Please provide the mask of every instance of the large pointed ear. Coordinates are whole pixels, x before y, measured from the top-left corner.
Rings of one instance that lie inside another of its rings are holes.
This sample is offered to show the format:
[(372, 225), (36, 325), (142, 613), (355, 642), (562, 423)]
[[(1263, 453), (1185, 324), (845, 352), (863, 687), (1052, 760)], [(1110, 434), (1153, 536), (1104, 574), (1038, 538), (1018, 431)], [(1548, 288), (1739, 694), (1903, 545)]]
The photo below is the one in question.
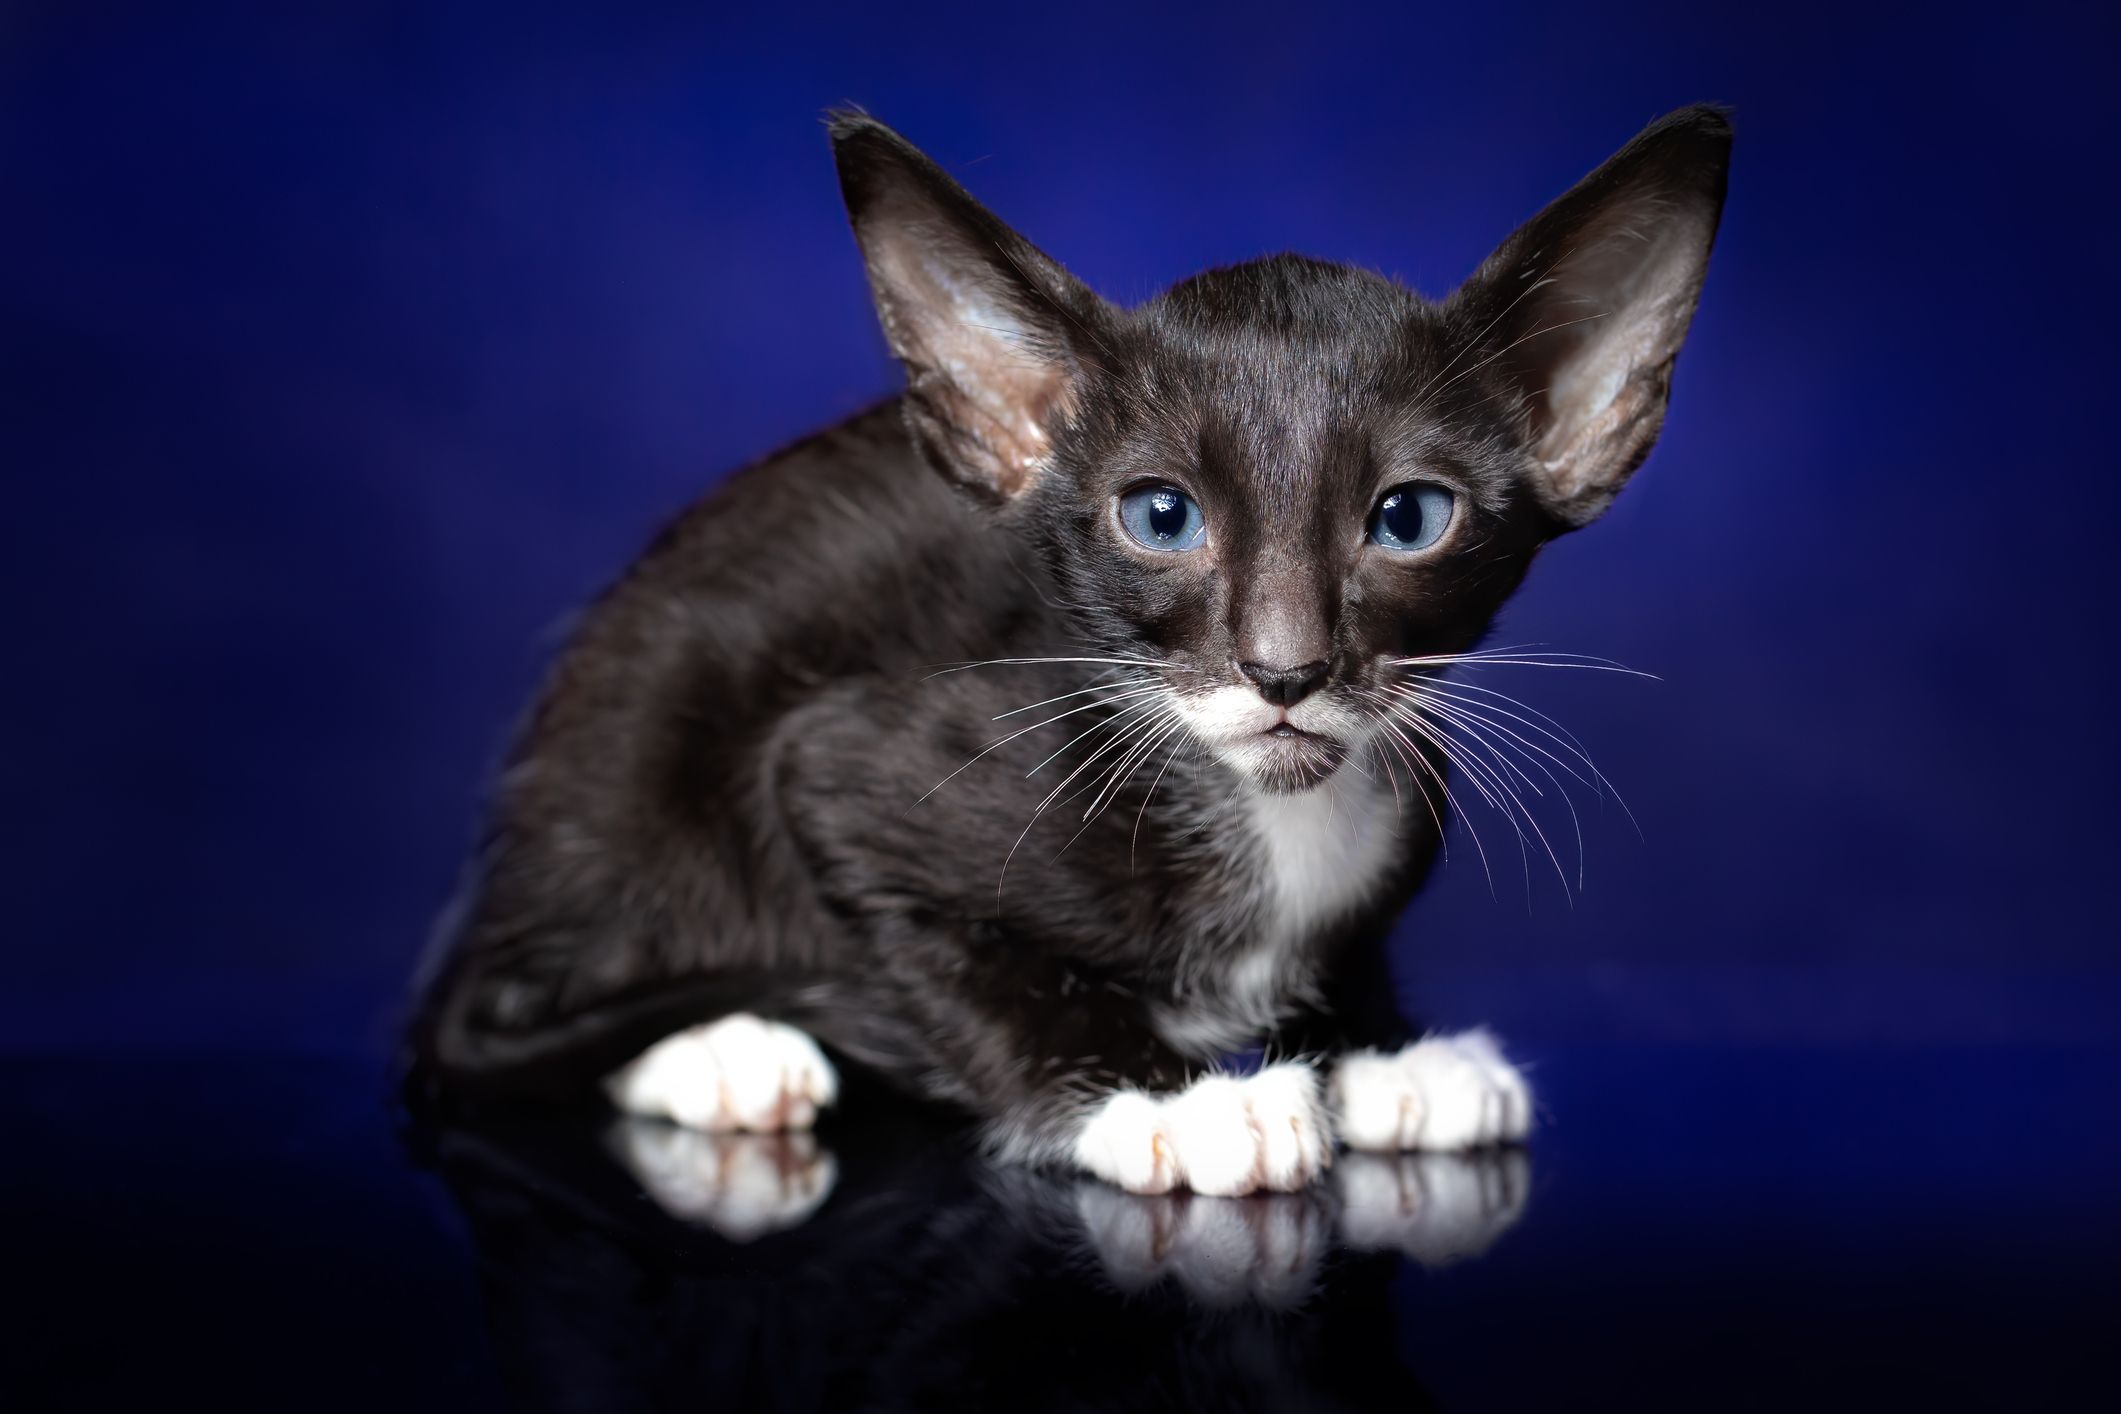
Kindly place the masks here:
[(1483, 372), (1516, 396), (1528, 420), (1536, 495), (1565, 530), (1583, 525), (1602, 512), (1648, 453), (1662, 425), (1673, 365), (1697, 302), (1724, 199), (1731, 133), (1727, 119), (1713, 107), (1682, 108), (1658, 121), (1504, 242), (1450, 303), (1476, 342), (1473, 356), (1493, 360)]
[(925, 455), (940, 471), (985, 501), (1004, 502), (1026, 490), (1045, 467), (1051, 431), (1071, 408), (1084, 370), (1094, 356), (1108, 309), (1092, 292), (989, 212), (904, 138), (864, 114), (835, 113), (829, 125), (844, 198), (862, 252), (887, 341), (908, 374), (908, 422)]

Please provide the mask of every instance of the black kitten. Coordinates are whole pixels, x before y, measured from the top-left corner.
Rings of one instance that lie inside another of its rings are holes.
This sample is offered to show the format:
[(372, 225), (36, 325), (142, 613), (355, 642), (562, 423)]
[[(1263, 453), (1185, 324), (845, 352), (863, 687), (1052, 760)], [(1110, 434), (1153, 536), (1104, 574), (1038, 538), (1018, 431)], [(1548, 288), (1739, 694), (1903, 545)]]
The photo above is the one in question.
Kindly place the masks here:
[[(1653, 445), (1719, 217), (1731, 131), (1722, 115), (1698, 106), (1660, 120), (1518, 232), (1450, 299), (1433, 304), (1374, 274), (1287, 255), (1207, 272), (1130, 311), (1107, 304), (989, 213), (896, 133), (858, 114), (830, 125), (844, 193), (890, 345), (909, 375), (906, 395), (748, 469), (679, 519), (587, 616), (544, 693), (503, 778), (470, 903), (414, 1028), (422, 1070), (457, 1092), (606, 1090), (622, 1107), (705, 1128), (801, 1127), (836, 1096), (838, 1076), (815, 1042), (906, 1090), (971, 1110), (1000, 1154), (1073, 1163), (1137, 1191), (1295, 1188), (1328, 1163), (1335, 1135), (1360, 1148), (1461, 1147), (1522, 1136), (1529, 1104), (1521, 1079), (1483, 1034), (1418, 1041), (1392, 1008), (1381, 943), (1439, 845), (1449, 733), (1496, 725), (1441, 669), (1474, 646), (1545, 540), (1595, 518)], [(1309, 1064), (1285, 1061), (1240, 1079), (1211, 1070), (1220, 1055), (1261, 1041), (1331, 1063), (1330, 1103)]]

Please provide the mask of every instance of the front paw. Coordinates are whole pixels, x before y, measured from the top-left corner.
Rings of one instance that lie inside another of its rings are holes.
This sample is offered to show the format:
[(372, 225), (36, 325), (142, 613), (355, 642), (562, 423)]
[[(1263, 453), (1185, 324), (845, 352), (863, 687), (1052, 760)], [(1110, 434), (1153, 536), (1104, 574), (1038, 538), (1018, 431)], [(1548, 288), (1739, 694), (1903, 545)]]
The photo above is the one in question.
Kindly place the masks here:
[(828, 1060), (806, 1033), (784, 1024), (738, 1013), (670, 1035), (605, 1080), (605, 1091), (625, 1114), (667, 1119), (694, 1130), (771, 1132), (810, 1129), (820, 1108), (833, 1104), (838, 1080)]
[(1163, 1193), (1181, 1185), (1201, 1194), (1233, 1196), (1261, 1190), (1294, 1191), (1311, 1182), (1331, 1162), (1331, 1131), (1314, 1071), (1298, 1063), (1273, 1064), (1250, 1076), (1207, 1075), (1175, 1095), (1155, 1096), (1127, 1090), (1108, 1097), (1086, 1120), (1075, 1143), (1075, 1160), (1085, 1170), (1134, 1193)]
[(1521, 1072), (1504, 1058), (1488, 1032), (1478, 1029), (1453, 1036), (1429, 1037), (1390, 1055), (1368, 1050), (1347, 1056), (1335, 1067), (1330, 1096), (1339, 1137), (1352, 1148), (1372, 1151), (1423, 1150), (1452, 1151), (1523, 1140), (1530, 1127), (1530, 1092)]

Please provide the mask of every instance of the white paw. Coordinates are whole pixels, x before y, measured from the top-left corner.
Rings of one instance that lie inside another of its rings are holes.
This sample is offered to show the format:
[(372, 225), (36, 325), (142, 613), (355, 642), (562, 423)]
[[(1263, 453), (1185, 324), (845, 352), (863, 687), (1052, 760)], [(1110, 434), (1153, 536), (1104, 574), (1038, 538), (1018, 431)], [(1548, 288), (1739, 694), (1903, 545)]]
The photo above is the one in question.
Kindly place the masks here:
[(1340, 1201), (1340, 1233), (1348, 1246), (1361, 1250), (1397, 1250), (1424, 1266), (1441, 1266), (1482, 1253), (1522, 1217), (1529, 1189), (1529, 1163), (1523, 1150), (1501, 1149), (1472, 1154), (1399, 1154), (1349, 1153), (1336, 1165), (1335, 1184)]
[(811, 1038), (793, 1027), (740, 1013), (668, 1036), (605, 1080), (613, 1103), (629, 1114), (668, 1119), (688, 1128), (707, 1131), (807, 1129), (814, 1123), (818, 1108), (829, 1106), (836, 1096), (837, 1075)]
[(1298, 1306), (1313, 1292), (1320, 1261), (1331, 1245), (1331, 1226), (1322, 1204), (1307, 1195), (1276, 1195), (1237, 1199), (1201, 1197), (1183, 1194), (1140, 1195), (1121, 1192), (1106, 1184), (1085, 1182), (1076, 1192), (1077, 1211), (1101, 1267), (1122, 1291), (1138, 1291), (1172, 1278), (1197, 1302), (1210, 1307), (1227, 1307), (1249, 1302), (1282, 1309)]
[(1389, 1056), (1371, 1050), (1348, 1055), (1336, 1066), (1331, 1085), (1331, 1100), (1340, 1138), (1354, 1149), (1380, 1151), (1415, 1149), (1451, 1151), (1522, 1140), (1530, 1128), (1530, 1092), (1521, 1073), (1502, 1056), (1493, 1038), (1481, 1029), (1453, 1036), (1425, 1038)]
[(1331, 1129), (1319, 1097), (1317, 1076), (1305, 1065), (1287, 1063), (1270, 1066), (1250, 1076), (1209, 1075), (1171, 1096), (1154, 1096), (1130, 1090), (1113, 1094), (1091, 1113), (1078, 1135), (1074, 1155), (1080, 1167), (1131, 1192), (1155, 1194), (1183, 1186), (1206, 1195), (1239, 1195), (1259, 1190), (1294, 1191), (1313, 1180), (1331, 1162)]
[(708, 1226), (732, 1241), (741, 1242), (800, 1224), (829, 1196), (836, 1178), (836, 1161), (807, 1133), (753, 1134), (731, 1133), (712, 1134), (631, 1118), (615, 1124), (609, 1139), (611, 1149), (659, 1208), (681, 1221)]

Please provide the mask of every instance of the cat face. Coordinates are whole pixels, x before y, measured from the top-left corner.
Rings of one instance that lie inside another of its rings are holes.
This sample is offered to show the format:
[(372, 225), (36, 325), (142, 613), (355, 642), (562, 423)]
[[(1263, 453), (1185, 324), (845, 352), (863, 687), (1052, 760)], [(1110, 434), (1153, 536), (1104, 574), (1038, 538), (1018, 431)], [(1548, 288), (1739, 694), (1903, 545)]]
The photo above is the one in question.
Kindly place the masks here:
[(985, 210), (903, 140), (866, 117), (841, 117), (832, 128), (843, 186), (888, 338), (908, 370), (908, 423), (926, 458), (1044, 555), (1088, 645), (1154, 679), (1191, 735), (1264, 790), (1295, 791), (1320, 783), (1389, 724), (1390, 688), (1414, 657), (1465, 650), (1478, 640), (1544, 540), (1596, 517), (1649, 450), (1661, 422), (1671, 368), (1697, 298), (1722, 199), (1730, 128), (1713, 109), (1687, 109), (1660, 121), (1509, 239), (1457, 293), (1437, 304), (1370, 273), (1287, 255), (1206, 272), (1132, 311), (1109, 306)]

